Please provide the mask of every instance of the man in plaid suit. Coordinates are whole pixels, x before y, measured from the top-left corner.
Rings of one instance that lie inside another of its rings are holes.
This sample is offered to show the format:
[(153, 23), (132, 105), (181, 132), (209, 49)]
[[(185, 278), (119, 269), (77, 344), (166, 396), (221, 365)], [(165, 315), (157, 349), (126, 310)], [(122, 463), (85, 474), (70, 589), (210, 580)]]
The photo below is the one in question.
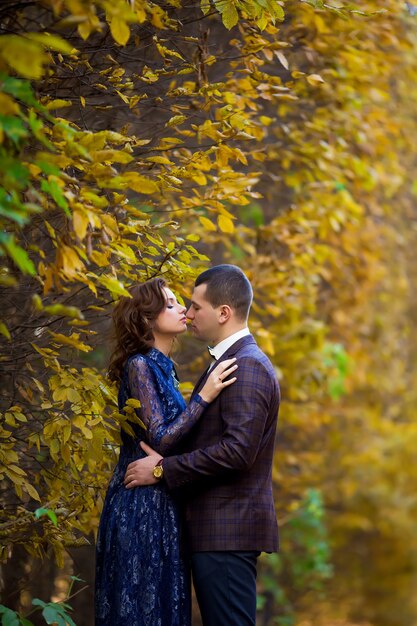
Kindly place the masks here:
[[(186, 530), (191, 545), (193, 580), (204, 626), (254, 626), (256, 619), (256, 562), (260, 553), (278, 551), (278, 532), (272, 490), (272, 462), (280, 395), (278, 382), (272, 364), (256, 344), (247, 327), (247, 320), (252, 300), (252, 287), (243, 272), (234, 265), (218, 265), (204, 272), (197, 278), (191, 304), (187, 314), (194, 336), (213, 345), (211, 352), (215, 360), (213, 367), (225, 359), (236, 357), (238, 366), (236, 382), (226, 388), (206, 409), (203, 416), (184, 442), (184, 453), (163, 458), (143, 443), (149, 457), (134, 462), (127, 468), (125, 484), (129, 487), (164, 480), (170, 489), (184, 489), (186, 504)], [(207, 378), (209, 369), (201, 377), (192, 393), (197, 394)]]

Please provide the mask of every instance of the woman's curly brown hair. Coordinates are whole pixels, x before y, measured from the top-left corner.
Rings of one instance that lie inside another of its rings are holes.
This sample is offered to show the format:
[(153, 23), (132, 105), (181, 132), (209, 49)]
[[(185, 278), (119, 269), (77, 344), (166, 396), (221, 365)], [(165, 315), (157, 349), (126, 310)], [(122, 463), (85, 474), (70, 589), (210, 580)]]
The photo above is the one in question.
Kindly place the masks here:
[(121, 297), (112, 314), (115, 347), (111, 356), (108, 371), (109, 378), (114, 381), (121, 381), (124, 366), (128, 358), (137, 353), (146, 354), (154, 344), (153, 322), (166, 305), (166, 298), (163, 289), (166, 285), (165, 281), (161, 278), (155, 278), (142, 284), (137, 285), (130, 289), (130, 297)]

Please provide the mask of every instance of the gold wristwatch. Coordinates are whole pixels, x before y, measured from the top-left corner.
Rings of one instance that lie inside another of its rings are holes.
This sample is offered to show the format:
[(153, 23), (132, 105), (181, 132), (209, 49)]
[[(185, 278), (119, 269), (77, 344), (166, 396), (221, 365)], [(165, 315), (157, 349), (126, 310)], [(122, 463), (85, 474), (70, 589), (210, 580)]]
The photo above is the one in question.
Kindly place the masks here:
[(153, 469), (153, 475), (157, 480), (161, 480), (163, 477), (163, 467), (162, 465), (163, 459), (160, 459), (157, 464)]

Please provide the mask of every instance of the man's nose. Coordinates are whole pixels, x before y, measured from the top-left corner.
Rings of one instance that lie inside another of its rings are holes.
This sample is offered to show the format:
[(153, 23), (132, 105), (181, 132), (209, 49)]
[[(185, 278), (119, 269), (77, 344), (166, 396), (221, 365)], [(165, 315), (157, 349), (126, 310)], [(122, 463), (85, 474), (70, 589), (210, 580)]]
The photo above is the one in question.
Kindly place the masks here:
[(193, 319), (192, 308), (191, 306), (187, 311), (186, 314), (187, 319)]

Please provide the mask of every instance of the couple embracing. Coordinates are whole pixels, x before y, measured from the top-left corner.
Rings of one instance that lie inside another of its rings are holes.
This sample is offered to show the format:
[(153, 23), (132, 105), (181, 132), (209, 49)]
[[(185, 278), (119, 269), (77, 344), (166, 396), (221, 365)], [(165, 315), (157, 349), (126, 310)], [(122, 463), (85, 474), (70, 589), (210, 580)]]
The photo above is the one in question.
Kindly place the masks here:
[[(252, 300), (252, 287), (243, 272), (234, 265), (218, 265), (198, 275), (188, 312), (161, 278), (133, 287), (130, 298), (122, 298), (116, 307), (113, 318), (117, 345), (111, 359), (109, 376), (119, 382), (119, 406), (121, 411), (130, 397), (140, 401), (139, 416), (146, 428), (133, 423), (134, 437), (123, 432), (120, 456), (107, 492), (97, 540), (96, 591), (96, 626), (191, 626), (191, 592), (190, 569), (204, 626), (254, 626), (256, 621), (256, 563), (261, 552), (275, 552), (278, 548), (278, 532), (272, 492), (272, 462), (280, 396), (278, 383), (272, 364), (258, 347), (246, 324)], [(175, 337), (186, 330), (187, 317), (196, 338), (211, 344), (212, 363), (199, 379), (187, 407), (180, 393), (174, 364), (169, 357)]]

